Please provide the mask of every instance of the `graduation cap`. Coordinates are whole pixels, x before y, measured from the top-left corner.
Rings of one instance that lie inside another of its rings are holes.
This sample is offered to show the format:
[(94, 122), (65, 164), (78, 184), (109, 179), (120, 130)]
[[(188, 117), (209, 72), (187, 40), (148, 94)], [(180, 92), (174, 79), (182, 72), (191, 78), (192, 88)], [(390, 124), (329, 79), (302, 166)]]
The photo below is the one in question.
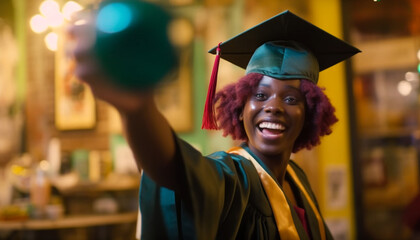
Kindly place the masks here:
[(218, 66), (220, 57), (242, 68), (246, 69), (247, 74), (253, 72), (260, 73), (278, 79), (307, 79), (317, 84), (319, 72), (336, 64), (352, 56), (361, 51), (301, 18), (289, 11), (285, 11), (261, 23), (222, 43), (210, 50), (209, 53), (216, 54), (216, 57), (209, 86), (203, 119), (202, 129), (217, 129), (217, 125), (213, 115), (213, 100), (216, 87)]

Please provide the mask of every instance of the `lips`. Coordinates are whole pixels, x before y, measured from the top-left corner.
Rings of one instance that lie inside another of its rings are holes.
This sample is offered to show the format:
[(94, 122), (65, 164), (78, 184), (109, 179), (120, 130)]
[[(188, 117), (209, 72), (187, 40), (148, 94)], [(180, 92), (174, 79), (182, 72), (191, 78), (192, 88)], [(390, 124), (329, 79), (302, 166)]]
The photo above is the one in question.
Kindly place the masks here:
[(283, 124), (277, 122), (263, 121), (258, 124), (258, 128), (263, 134), (264, 135), (268, 137), (274, 137), (279, 135), (283, 133), (286, 128)]

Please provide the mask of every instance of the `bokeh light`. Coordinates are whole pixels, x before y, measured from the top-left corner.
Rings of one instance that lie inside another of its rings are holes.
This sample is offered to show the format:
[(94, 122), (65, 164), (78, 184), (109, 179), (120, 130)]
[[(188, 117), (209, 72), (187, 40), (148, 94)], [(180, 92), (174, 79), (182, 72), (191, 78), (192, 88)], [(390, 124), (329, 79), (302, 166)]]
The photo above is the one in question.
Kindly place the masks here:
[(50, 165), (48, 161), (47, 160), (44, 160), (40, 161), (40, 162), (39, 166), (42, 171), (47, 172), (49, 169)]
[(59, 6), (60, 5), (56, 2), (52, 0), (46, 0), (41, 3), (39, 9), (42, 14), (47, 17), (50, 15), (55, 15), (58, 13), (60, 13)]
[(412, 82), (413, 81), (418, 81), (419, 79), (418, 73), (416, 72), (406, 72), (405, 75), (405, 80)]
[(48, 49), (52, 51), (56, 51), (58, 46), (58, 35), (56, 34), (57, 33), (51, 32), (47, 34), (44, 39), (46, 45)]
[(404, 96), (408, 96), (412, 91), (412, 85), (407, 81), (404, 80), (399, 82), (397, 88), (398, 88), (398, 92), (402, 95)]
[(191, 22), (184, 18), (180, 18), (173, 20), (170, 25), (169, 34), (170, 39), (174, 45), (181, 47), (183, 47), (187, 46), (193, 41), (194, 37), (194, 29)]
[(47, 30), (48, 26), (47, 20), (42, 16), (39, 14), (38, 14), (34, 16), (30, 19), (30, 26), (32, 30), (36, 33), (41, 33)]
[(41, 3), (39, 8), (40, 14), (37, 14), (30, 19), (30, 26), (33, 32), (38, 33), (42, 33), (46, 31), (50, 28), (50, 32), (45, 36), (44, 40), (46, 45), (49, 50), (53, 51), (57, 51), (58, 41), (58, 36), (55, 32), (63, 25), (65, 21), (71, 21), (73, 14), (80, 11), (84, 9), (81, 5), (74, 1), (69, 1), (64, 4), (61, 13), (60, 11), (60, 4), (53, 0), (46, 0)]
[(99, 10), (97, 17), (97, 28), (101, 31), (107, 33), (114, 33), (119, 32), (127, 28), (131, 22), (133, 17), (130, 8), (126, 5), (122, 3), (112, 3), (105, 6)]
[(50, 27), (54, 28), (58, 27), (62, 25), (64, 21), (64, 19), (63, 15), (59, 12), (57, 13), (48, 15), (47, 17), (46, 15), (47, 21)]
[(69, 21), (70, 19), (71, 21), (72, 16), (74, 13), (79, 11), (83, 9), (83, 7), (79, 4), (73, 1), (70, 1), (65, 3), (62, 9), (62, 13), (65, 19)]

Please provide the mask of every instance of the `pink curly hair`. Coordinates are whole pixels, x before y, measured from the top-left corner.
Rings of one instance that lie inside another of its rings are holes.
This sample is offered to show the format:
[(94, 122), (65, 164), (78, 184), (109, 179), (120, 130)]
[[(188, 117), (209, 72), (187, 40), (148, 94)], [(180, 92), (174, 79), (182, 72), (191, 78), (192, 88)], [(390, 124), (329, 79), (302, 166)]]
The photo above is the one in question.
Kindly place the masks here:
[[(329, 135), (332, 131), (331, 126), (338, 121), (335, 115), (335, 109), (328, 98), (324, 93), (322, 89), (315, 84), (302, 78), (300, 88), (306, 99), (305, 110), (305, 122), (302, 131), (295, 142), (293, 150), (294, 153), (304, 148), (310, 149), (320, 143), (320, 136)], [(239, 118), (243, 108), (250, 95), (254, 92), (263, 76), (263, 74), (253, 73), (246, 75), (234, 83), (228, 85), (216, 93), (215, 102), (217, 104), (216, 113), (216, 118), (218, 122), (218, 128), (223, 130), (223, 136), (231, 135), (233, 139), (248, 141), (242, 121)]]

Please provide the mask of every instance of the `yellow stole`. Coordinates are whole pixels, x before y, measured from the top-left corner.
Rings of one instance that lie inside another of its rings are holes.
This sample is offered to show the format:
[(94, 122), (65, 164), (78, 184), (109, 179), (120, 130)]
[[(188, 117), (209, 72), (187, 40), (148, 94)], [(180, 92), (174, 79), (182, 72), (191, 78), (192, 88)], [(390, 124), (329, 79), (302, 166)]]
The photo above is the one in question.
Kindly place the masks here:
[[(226, 152), (230, 153), (240, 155), (251, 161), (256, 169), (259, 175), (261, 181), (270, 203), (281, 239), (300, 239), (294, 223), (291, 210), (285, 195), (276, 182), (252, 156), (244, 149), (240, 147), (235, 147)], [(319, 212), (297, 175), (290, 165), (287, 166), (287, 171), (306, 198), (310, 205), (317, 219), (322, 240), (326, 239), (325, 231), (323, 222)]]

